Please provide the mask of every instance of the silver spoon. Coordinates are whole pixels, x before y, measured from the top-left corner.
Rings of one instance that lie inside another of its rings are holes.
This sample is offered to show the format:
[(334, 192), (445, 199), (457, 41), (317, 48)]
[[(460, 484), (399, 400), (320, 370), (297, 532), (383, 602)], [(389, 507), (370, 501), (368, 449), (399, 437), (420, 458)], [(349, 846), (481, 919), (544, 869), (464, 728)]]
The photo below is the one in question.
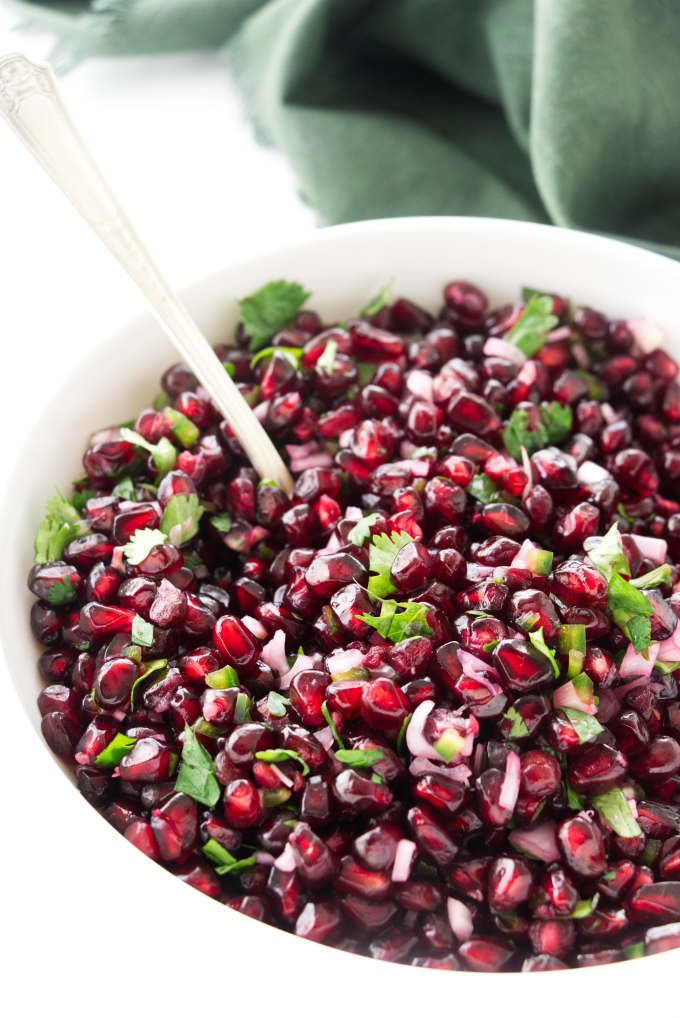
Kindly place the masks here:
[(182, 301), (171, 289), (146, 250), (128, 218), (122, 210), (79, 134), (60, 95), (53, 73), (47, 65), (34, 64), (21, 54), (10, 54), (0, 58), (0, 111), (27, 148), (108, 248), (141, 292), (182, 357), (205, 388), (235, 434), (259, 475), (273, 480), (288, 493), (292, 493), (294, 481), (272, 442), (218, 359)]

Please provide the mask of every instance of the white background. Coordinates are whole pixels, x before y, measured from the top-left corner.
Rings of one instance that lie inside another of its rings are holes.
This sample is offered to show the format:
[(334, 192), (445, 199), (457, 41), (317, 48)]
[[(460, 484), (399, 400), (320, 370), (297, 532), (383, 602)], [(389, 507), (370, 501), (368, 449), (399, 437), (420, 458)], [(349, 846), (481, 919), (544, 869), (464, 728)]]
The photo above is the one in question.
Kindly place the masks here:
[[(227, 69), (215, 54), (198, 54), (88, 62), (60, 80), (62, 91), (77, 124), (129, 215), (170, 281), (178, 288), (232, 260), (313, 228), (316, 216), (298, 198), (295, 179), (282, 156), (257, 144)], [(22, 780), (22, 756), (35, 750), (32, 735), (3, 673), (0, 685), (0, 879), (2, 888), (0, 930), (0, 1009), (7, 1015), (57, 1014), (136, 1015), (157, 1006), (159, 1015), (190, 986), (188, 972), (174, 985), (170, 973), (146, 973), (137, 961), (146, 954), (143, 936), (111, 955), (111, 917), (97, 911), (98, 890), (108, 879), (74, 842), (58, 806), (61, 776), (47, 764), (39, 787)], [(60, 383), (83, 348), (106, 336), (142, 309), (141, 300), (113, 261), (0, 119), (0, 431), (3, 448), (0, 482), (4, 485), (8, 447), (52, 387)], [(50, 41), (12, 30), (12, 17), (0, 10), (0, 54), (20, 49), (35, 60), (47, 57)], [(237, 984), (219, 994), (224, 1005), (234, 1008), (240, 995)], [(213, 1009), (198, 989), (195, 1012)], [(110, 989), (93, 995), (103, 979)], [(26, 484), (31, 483), (31, 465), (26, 463)]]

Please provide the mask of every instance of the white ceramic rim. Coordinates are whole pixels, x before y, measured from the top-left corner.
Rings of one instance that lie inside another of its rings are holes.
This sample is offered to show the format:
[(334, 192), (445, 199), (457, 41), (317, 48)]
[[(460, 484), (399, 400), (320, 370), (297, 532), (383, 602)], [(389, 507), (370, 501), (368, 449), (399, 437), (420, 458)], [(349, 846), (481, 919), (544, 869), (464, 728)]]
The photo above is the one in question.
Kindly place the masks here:
[[(637, 999), (636, 984), (671, 976), (679, 955), (675, 952), (598, 968), (532, 974), (530, 978), (519, 974), (443, 973), (381, 963), (307, 942), (238, 914), (188, 888), (138, 853), (82, 800), (64, 768), (63, 795), (78, 803), (84, 836), (93, 836), (123, 871), (145, 868), (144, 879), (156, 899), (172, 896), (174, 906), (196, 922), (221, 935), (230, 923), (239, 941), (249, 946), (255, 941), (265, 950), (274, 972), (279, 957), (295, 954), (300, 965), (323, 972), (331, 965), (345, 967), (333, 977), (360, 982), (366, 1000), (373, 997), (384, 1006), (399, 1001), (404, 1007), (424, 999), (431, 1005), (451, 998), (473, 1002), (482, 991), (486, 1003), (507, 1006), (522, 979), (522, 1014), (533, 1014), (533, 1007), (545, 1002), (545, 992), (557, 991), (553, 1011), (560, 1011), (559, 995), (569, 993), (571, 1013), (576, 1002), (574, 994), (598, 994), (598, 990), (616, 986), (617, 1003)], [(499, 247), (512, 255), (513, 245), (530, 243), (560, 255), (555, 262), (546, 257), (544, 270), (533, 272), (527, 284), (569, 294), (568, 280), (579, 276), (573, 269), (586, 252), (600, 264), (603, 278), (622, 273), (644, 276), (646, 301), (666, 307), (668, 295), (680, 293), (680, 265), (663, 256), (614, 240), (550, 226), (504, 220), (463, 217), (420, 217), (403, 219), (369, 221), (322, 229), (293, 243), (234, 264), (186, 288), (182, 295), (191, 309), (202, 292), (234, 276), (255, 275), (261, 280), (289, 275), (288, 260), (312, 251), (317, 261), (331, 257), (335, 249), (373, 243), (379, 238), (396, 245), (413, 240), (414, 252), (425, 237), (435, 243), (444, 236), (453, 242), (482, 237), (492, 251)], [(1, 500), (2, 518), (15, 518), (16, 492), (26, 488), (25, 464), (28, 452), (57, 420), (64, 401), (61, 387), (16, 450), (14, 465)], [(54, 767), (55, 761), (36, 729), (36, 714), (20, 695), (20, 672), (10, 650), (15, 640), (12, 617), (6, 613), (0, 618), (0, 631), (7, 674), (18, 676), (10, 684), (21, 701), (37, 742), (28, 751), (37, 768)], [(103, 354), (141, 334), (157, 333), (158, 328), (147, 314), (134, 320), (84, 357), (74, 369), (73, 375), (97, 377)], [(16, 524), (2, 532), (4, 561), (20, 559), (20, 569), (27, 569), (31, 550), (16, 544)], [(580, 302), (597, 305), (601, 279), (580, 280), (574, 295)], [(17, 570), (13, 568), (0, 574), (0, 600), (6, 606), (16, 597)], [(619, 296), (617, 314), (635, 314), (640, 304), (634, 292), (625, 287)], [(680, 344), (680, 323), (670, 310), (661, 317), (672, 347)], [(198, 319), (207, 332), (215, 334), (215, 308)], [(383, 282), (386, 275), (379, 270), (366, 284), (365, 297)], [(37, 482), (40, 503), (54, 480), (41, 477)], [(169, 351), (166, 363), (173, 362)]]

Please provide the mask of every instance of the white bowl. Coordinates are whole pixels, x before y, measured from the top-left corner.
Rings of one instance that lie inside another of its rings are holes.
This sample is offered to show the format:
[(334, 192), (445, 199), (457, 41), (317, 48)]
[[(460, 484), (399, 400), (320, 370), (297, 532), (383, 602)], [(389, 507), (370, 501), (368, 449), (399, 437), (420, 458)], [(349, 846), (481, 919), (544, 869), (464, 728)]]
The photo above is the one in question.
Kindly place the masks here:
[[(60, 862), (66, 885), (83, 869), (91, 875), (66, 896), (49, 883), (54, 867), (46, 867), (42, 902), (65, 910), (63, 944), (92, 936), (103, 964), (74, 960), (66, 982), (78, 971), (79, 986), (94, 988), (101, 972), (119, 971), (127, 999), (186, 1002), (205, 1008), (208, 983), (231, 1010), (236, 1001), (257, 1016), (274, 1005), (278, 1014), (297, 1012), (302, 998), (324, 1013), (407, 1013), (420, 1006), (428, 1014), (467, 1013), (482, 1000), (488, 1010), (536, 1018), (549, 1005), (554, 1015), (609, 1006), (618, 1014), (640, 1014), (654, 981), (657, 992), (674, 977), (678, 951), (612, 966), (529, 975), (437, 972), (377, 962), (307, 942), (238, 914), (190, 889), (134, 849), (80, 797), (65, 767), (61, 776), (40, 734), (36, 699), (40, 685), (35, 665), (38, 649), (27, 624), (31, 598), (25, 586), (36, 525), (55, 486), (65, 489), (81, 472), (80, 458), (85, 437), (98, 428), (131, 418), (157, 394), (161, 371), (177, 357), (152, 318), (144, 315), (75, 364), (69, 383), (56, 392), (21, 445), (0, 513), (3, 546), (0, 575), (0, 634), (11, 680), (35, 734), (21, 763), (28, 786), (46, 788), (68, 831), (69, 858)], [(199, 282), (186, 290), (186, 301), (211, 341), (228, 341), (238, 316), (234, 300), (273, 278), (297, 279), (313, 292), (309, 303), (328, 320), (347, 318), (391, 278), (395, 291), (436, 310), (445, 281), (464, 277), (484, 287), (493, 302), (517, 299), (521, 285), (554, 291), (617, 316), (647, 316), (658, 322), (667, 334), (669, 349), (680, 354), (680, 265), (639, 248), (577, 232), (511, 221), (465, 218), (418, 218), (361, 223), (321, 230), (288, 247), (253, 258)], [(85, 920), (96, 894), (95, 924)], [(191, 972), (202, 974), (202, 984), (194, 988)], [(40, 921), (39, 899), (33, 905), (36, 924)], [(170, 974), (177, 963), (183, 975), (178, 980)]]

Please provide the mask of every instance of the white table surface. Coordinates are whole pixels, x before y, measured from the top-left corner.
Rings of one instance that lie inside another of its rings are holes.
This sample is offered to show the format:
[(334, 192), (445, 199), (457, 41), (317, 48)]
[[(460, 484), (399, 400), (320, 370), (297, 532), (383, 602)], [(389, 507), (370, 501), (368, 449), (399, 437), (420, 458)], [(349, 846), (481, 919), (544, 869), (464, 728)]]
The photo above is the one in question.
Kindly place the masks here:
[[(125, 208), (170, 281), (179, 287), (242, 255), (313, 228), (317, 217), (299, 199), (294, 175), (281, 155), (258, 145), (225, 65), (213, 54), (205, 53), (89, 62), (62, 78), (61, 87), (76, 121)], [(95, 861), (89, 889), (77, 876), (82, 866), (51, 793), (61, 775), (46, 768), (43, 787), (27, 790), (20, 779), (21, 761), (29, 735), (28, 724), (8, 688), (5, 674), (0, 675), (2, 722), (0, 745), (0, 872), (2, 883), (0, 934), (0, 1010), (9, 1017), (37, 1014), (167, 1014), (170, 1001), (185, 1014), (204, 1010), (187, 980), (171, 987), (131, 964), (127, 949), (98, 958), (107, 936), (97, 936), (97, 923), (107, 921), (90, 908), (97, 881)], [(0, 432), (8, 443), (30, 411), (66, 375), (85, 342), (95, 342), (143, 309), (141, 301), (118, 267), (6, 127), (0, 122), (0, 342), (2, 350)], [(0, 9), (0, 54), (20, 49), (34, 59), (46, 58), (49, 40), (13, 30), (12, 17)], [(121, 973), (120, 991), (107, 1000), (94, 990), (101, 977), (101, 967)], [(232, 1014), (238, 999), (237, 986), (228, 996)], [(0, 483), (5, 484), (4, 465), (0, 466)]]

